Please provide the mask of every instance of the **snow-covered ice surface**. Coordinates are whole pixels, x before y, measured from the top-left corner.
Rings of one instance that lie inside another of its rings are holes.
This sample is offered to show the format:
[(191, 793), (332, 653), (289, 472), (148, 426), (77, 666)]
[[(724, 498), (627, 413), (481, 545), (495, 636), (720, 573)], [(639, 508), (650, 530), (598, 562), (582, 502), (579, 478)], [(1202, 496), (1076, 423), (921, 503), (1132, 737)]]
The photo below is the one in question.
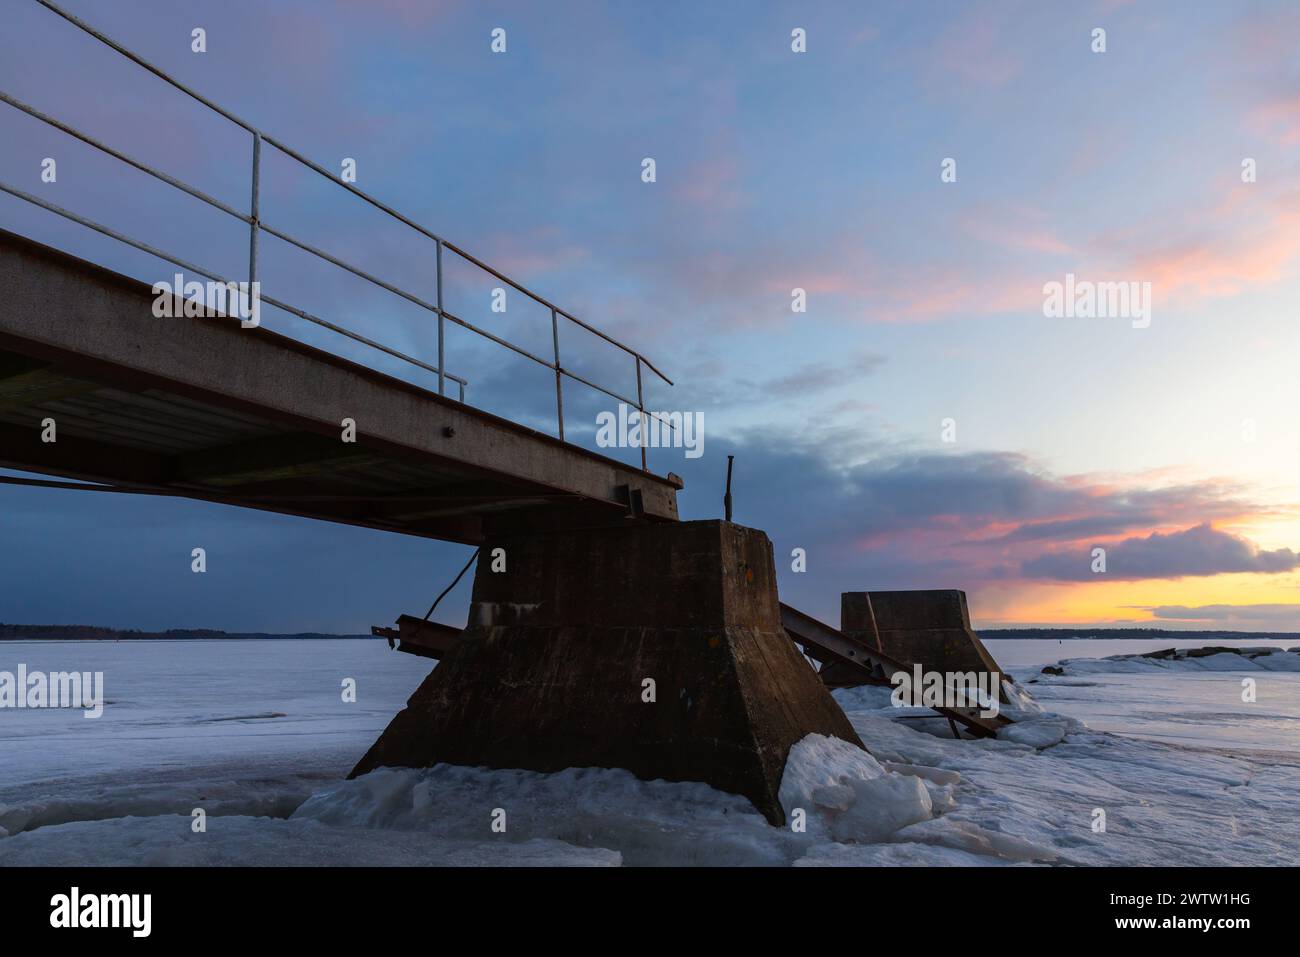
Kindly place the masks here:
[[(1038, 674), (1039, 669), (1009, 669), (1021, 678), (1038, 701), (1046, 707), (1079, 718), (1092, 729), (1195, 748), (1300, 755), (1300, 654), (1250, 644), (1235, 649), (1243, 653), (1222, 653), (1202, 657), (1152, 658), (1139, 655), (1113, 655), (1102, 658), (1064, 658), (1057, 666), (1066, 673), (1058, 677)], [(1245, 681), (1253, 685), (1255, 701), (1242, 701)]]
[[(1032, 695), (999, 741), (952, 740), (943, 721), (890, 707), (887, 689), (850, 689), (834, 693), (871, 752), (813, 735), (792, 748), (780, 794), (786, 810), (801, 809), (802, 829), (770, 827), (745, 799), (695, 783), (642, 782), (620, 769), (572, 769), (555, 774), (440, 766), (423, 770), (382, 769), (350, 783), (341, 779), (428, 671), (429, 663), (366, 641), (201, 642), (0, 643), (0, 670), (104, 670), (108, 705), (98, 721), (74, 711), (0, 711), (0, 864), (581, 865), (936, 865), (1298, 864), (1300, 856), (1300, 655), (1157, 663), (1071, 659), (1060, 677), (1038, 675), (1042, 663), (1012, 659), (1008, 666)], [(1066, 654), (1109, 653), (1115, 642), (1067, 642)], [(357, 681), (358, 703), (343, 703), (339, 683), (349, 676)], [(1256, 679), (1256, 703), (1241, 702), (1242, 678)], [(193, 832), (191, 811), (206, 810), (207, 832)], [(1105, 833), (1093, 832), (1095, 808), (1106, 814)]]

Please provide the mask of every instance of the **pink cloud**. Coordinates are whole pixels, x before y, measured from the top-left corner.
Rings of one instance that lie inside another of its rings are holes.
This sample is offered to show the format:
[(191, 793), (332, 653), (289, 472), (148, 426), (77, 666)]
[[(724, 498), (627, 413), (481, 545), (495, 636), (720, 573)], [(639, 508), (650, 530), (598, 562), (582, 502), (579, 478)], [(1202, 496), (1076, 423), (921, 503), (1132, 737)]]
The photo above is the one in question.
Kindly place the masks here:
[[(1151, 281), (1159, 296), (1176, 301), (1180, 297), (1231, 297), (1252, 287), (1279, 282), (1293, 274), (1300, 252), (1300, 192), (1273, 198), (1261, 195), (1254, 202), (1236, 197), (1201, 215), (1184, 236), (1155, 244), (1149, 251), (1134, 252), (1120, 271), (1132, 280)], [(1233, 191), (1252, 190), (1257, 186), (1244, 184), (1232, 186)]]
[(1009, 249), (1048, 253), (1069, 253), (1073, 248), (1050, 224), (1046, 215), (1039, 210), (1022, 206), (1009, 208), (1007, 204), (981, 204), (967, 209), (958, 217), (959, 228), (969, 237), (981, 243), (990, 244)]
[[(839, 542), (846, 559), (888, 553), (901, 563), (957, 572), (964, 583), (983, 583), (1058, 577), (1092, 581), (1088, 559), (1094, 544), (1116, 549), (1127, 565), (1126, 578), (1213, 574), (1228, 570), (1271, 572), (1295, 566), (1300, 558), (1284, 549), (1269, 553), (1224, 527), (1239, 527), (1269, 516), (1273, 509), (1252, 499), (1238, 484), (1210, 478), (1157, 487), (1148, 473), (1108, 477), (1054, 475), (1024, 456), (1007, 453), (928, 454), (884, 456), (844, 474), (852, 502), (838, 506), (848, 514), (860, 513), (867, 528)], [(1198, 557), (1179, 559), (1177, 545), (1184, 542)]]
[(996, 16), (991, 8), (982, 8), (974, 13), (954, 20), (940, 36), (927, 58), (927, 62), (937, 64), (939, 71), (949, 79), (954, 77), (963, 83), (993, 88), (1004, 86), (1021, 71), (1021, 62), (1004, 38)]
[(404, 25), (410, 27), (418, 27), (440, 18), (450, 10), (460, 5), (456, 0), (339, 0), (340, 7), (346, 11), (354, 11), (362, 13), (368, 17), (377, 15), (400, 21)]
[(522, 234), (514, 232), (494, 235), (486, 241), (484, 251), (480, 257), (497, 269), (513, 278), (537, 275), (553, 270), (569, 267), (588, 258), (591, 250), (568, 239), (555, 227), (534, 229)]
[(674, 198), (691, 206), (714, 211), (739, 208), (743, 203), (743, 194), (739, 187), (739, 166), (732, 154), (719, 154), (691, 164), (681, 172), (672, 189)]
[(1285, 93), (1258, 105), (1249, 112), (1249, 121), (1255, 129), (1265, 134), (1273, 136), (1283, 145), (1293, 145), (1300, 141), (1300, 94)]

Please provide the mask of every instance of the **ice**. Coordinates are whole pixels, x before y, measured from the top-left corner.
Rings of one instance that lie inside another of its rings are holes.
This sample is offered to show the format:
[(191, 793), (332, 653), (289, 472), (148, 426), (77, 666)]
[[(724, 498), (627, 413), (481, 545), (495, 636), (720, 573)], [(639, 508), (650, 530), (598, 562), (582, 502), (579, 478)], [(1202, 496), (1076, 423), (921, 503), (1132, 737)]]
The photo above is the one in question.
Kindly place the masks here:
[[(287, 817), (323, 783), (322, 776), (287, 774), (262, 781), (249, 779), (247, 765), (230, 769), (230, 777), (223, 780), (221, 767), (203, 768), (191, 785), (184, 784), (185, 775), (162, 780), (152, 774), (135, 783), (115, 784), (88, 779), (80, 782), (69, 792), (67, 788), (11, 803), (0, 803), (0, 828), (11, 834), (64, 823), (130, 815), (147, 816), (191, 811), (194, 806), (202, 806), (209, 814)], [(186, 795), (190, 807), (177, 806), (181, 795)]]
[(1013, 713), (1019, 713), (1024, 715), (1042, 713), (1044, 709), (1040, 703), (1034, 699), (1028, 690), (1017, 682), (1010, 680), (1003, 680), (1003, 689), (1009, 701), (1003, 707), (1009, 715)]
[(961, 778), (960, 773), (955, 771), (924, 767), (887, 761), (883, 763), (885, 769), (897, 773), (915, 775), (939, 786), (959, 784)]
[(1046, 748), (1061, 743), (1071, 730), (1078, 730), (1082, 728), (1079, 722), (1065, 717), (1048, 715), (1040, 716), (1035, 715), (1021, 719), (999, 730), (997, 739), (1026, 745), (1036, 748)]
[(845, 711), (860, 711), (893, 708), (891, 697), (893, 691), (891, 687), (864, 685), (859, 687), (834, 689), (832, 695)]
[(795, 867), (816, 867), (820, 866), (843, 867), (948, 866), (986, 867), (991, 866), (1005, 866), (1011, 862), (996, 857), (922, 843), (902, 842), (898, 843), (860, 845), (824, 844), (812, 847), (805, 856), (794, 862)]
[(1300, 672), (1300, 653), (1265, 647), (1242, 648), (1203, 656), (1186, 655), (1187, 649), (1177, 649), (1175, 657), (1157, 658), (1140, 655), (1119, 655), (1102, 658), (1069, 658), (1058, 663), (1067, 675), (1087, 675), (1123, 673), (1134, 674), (1157, 672), (1254, 672), (1261, 671)]
[(9, 866), (76, 866), (127, 863), (145, 866), (279, 866), (289, 863), (310, 866), (617, 866), (623, 862), (617, 851), (577, 847), (557, 840), (541, 839), (520, 842), (447, 839), (437, 834), (331, 827), (309, 820), (276, 820), (257, 817), (235, 816), (212, 819), (207, 833), (193, 833), (189, 816), (163, 815), (70, 823), (8, 838), (0, 847), (0, 861)]
[[(691, 864), (696, 865), (787, 864), (801, 853), (796, 836), (787, 828), (772, 828), (745, 798), (717, 791), (701, 783), (642, 781), (622, 769), (570, 769), (552, 774), (439, 765), (429, 769), (382, 769), (322, 790), (296, 811), (291, 820), (313, 820), (329, 826), (438, 835), (457, 840), (501, 839), (519, 841), (548, 838), (586, 847), (600, 847), (619, 851), (625, 863), (635, 865)], [(493, 835), (491, 828), (497, 810), (504, 812), (505, 835)]]
[[(223, 865), (227, 864), (700, 865), (1090, 865), (1300, 864), (1300, 679), (1294, 654), (1217, 655), (1168, 661), (1068, 659), (1061, 678), (1022, 668), (1006, 712), (1017, 720), (995, 740), (955, 740), (943, 718), (897, 720), (929, 712), (891, 707), (887, 688), (844, 689), (833, 693), (871, 753), (832, 738), (812, 735), (792, 747), (781, 786), (783, 806), (804, 810), (806, 829), (769, 825), (747, 800), (697, 783), (643, 781), (620, 769), (571, 769), (553, 774), (440, 765), (429, 769), (383, 769), (349, 782), (343, 777), (428, 670), (429, 662), (390, 652), (381, 642), (0, 643), (0, 669), (22, 660), (35, 669), (104, 669), (109, 704), (98, 721), (65, 711), (0, 712), (0, 865), (45, 864)], [(345, 706), (338, 694), (341, 677), (356, 677), (361, 701)], [(206, 811), (206, 832), (193, 833), (191, 811)], [(1246, 678), (1254, 682), (1257, 701), (1241, 700)]]
[(1053, 711), (1069, 713), (1095, 730), (1201, 749), (1230, 749), (1237, 753), (1300, 755), (1300, 654), (1266, 647), (1200, 656), (1188, 656), (1182, 648), (1176, 658), (1151, 658), (1129, 655), (1100, 658), (1067, 658), (1059, 663), (1063, 676), (1034, 674), (1027, 686), (1042, 705)]
[(985, 857), (990, 856), (1015, 861), (1055, 861), (1058, 856), (1056, 851), (1013, 836), (986, 829), (972, 822), (946, 817), (912, 825), (900, 832), (898, 838), (947, 847)]
[(795, 744), (788, 755), (779, 793), (781, 803), (789, 816), (797, 807), (807, 811), (809, 835), (841, 842), (870, 842), (882, 840), (905, 825), (930, 819), (932, 812), (932, 800), (922, 777), (889, 772), (872, 756), (839, 739), (813, 734)]

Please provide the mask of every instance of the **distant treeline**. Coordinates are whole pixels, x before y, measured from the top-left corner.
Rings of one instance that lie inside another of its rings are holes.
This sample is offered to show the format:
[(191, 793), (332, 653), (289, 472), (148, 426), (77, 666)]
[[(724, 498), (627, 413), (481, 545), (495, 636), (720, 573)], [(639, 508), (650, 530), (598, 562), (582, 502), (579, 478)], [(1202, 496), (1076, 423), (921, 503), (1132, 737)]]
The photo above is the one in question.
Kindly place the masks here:
[(366, 637), (370, 636), (314, 633), (281, 634), (263, 633), (233, 633), (210, 629), (172, 629), (154, 632), (132, 629), (117, 629), (99, 626), (79, 625), (25, 625), (0, 623), (0, 641), (9, 640), (182, 640), (205, 639), (325, 639)]
[[(148, 631), (84, 625), (25, 625), (0, 623), (0, 641), (11, 640), (134, 640), (257, 639), (268, 640), (369, 638), (369, 635), (310, 633), (279, 634), (273, 633), (233, 633), (211, 629), (171, 629), (163, 631)], [(1275, 639), (1300, 641), (1300, 632), (1256, 632), (1097, 627), (1093, 628), (1046, 628), (978, 629), (977, 633), (984, 639), (1133, 639), (1162, 640), (1166, 639), (1227, 640)]]
[(1201, 640), (1208, 639), (1241, 640), (1276, 639), (1285, 640), (1300, 640), (1300, 632), (1259, 632), (1207, 630), (1185, 630), (1150, 628), (1120, 628), (1098, 627), (1094, 628), (1027, 628), (1005, 629), (978, 629), (977, 633), (984, 639), (1139, 639), (1154, 640), (1175, 639)]

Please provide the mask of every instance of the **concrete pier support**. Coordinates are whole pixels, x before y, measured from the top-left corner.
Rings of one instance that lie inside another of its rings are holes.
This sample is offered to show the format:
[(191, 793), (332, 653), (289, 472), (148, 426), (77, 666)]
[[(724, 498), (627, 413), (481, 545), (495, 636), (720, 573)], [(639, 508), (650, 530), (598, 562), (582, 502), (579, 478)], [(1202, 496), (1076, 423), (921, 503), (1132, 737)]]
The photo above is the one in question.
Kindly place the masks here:
[(623, 767), (641, 778), (701, 782), (748, 797), (773, 825), (786, 819), (777, 795), (789, 747), (813, 731), (862, 745), (845, 716), (782, 629), (770, 540), (760, 531), (717, 520), (572, 530), (490, 540), (478, 560), (469, 621), (464, 633), (352, 772), (352, 777), (380, 766), (424, 767), (438, 762), (550, 772), (572, 767)]
[[(910, 667), (919, 663), (925, 671), (948, 672), (994, 672), (1000, 675), (1002, 670), (971, 628), (965, 592), (960, 590), (907, 590), (907, 591), (842, 592), (841, 629), (845, 634), (880, 650)], [(856, 675), (848, 673), (842, 676), (837, 671), (827, 676), (833, 686), (855, 683)]]

